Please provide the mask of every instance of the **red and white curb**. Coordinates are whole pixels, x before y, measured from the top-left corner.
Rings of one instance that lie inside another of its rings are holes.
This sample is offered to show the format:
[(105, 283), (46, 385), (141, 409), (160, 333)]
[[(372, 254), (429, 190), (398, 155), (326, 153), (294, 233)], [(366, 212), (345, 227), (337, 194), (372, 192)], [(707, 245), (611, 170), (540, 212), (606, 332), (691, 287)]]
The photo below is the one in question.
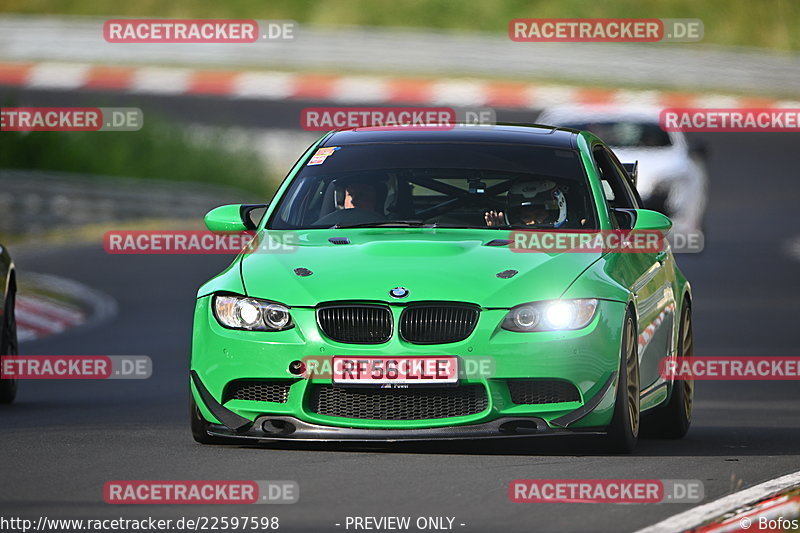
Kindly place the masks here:
[(99, 65), (84, 63), (38, 63), (0, 62), (0, 85), (39, 89), (119, 91), (128, 93), (166, 95), (199, 95), (261, 100), (287, 100), (330, 101), (342, 104), (400, 104), (470, 106), (486, 106), (500, 108), (539, 109), (556, 105), (647, 105), (665, 107), (800, 107), (800, 102), (783, 101), (770, 98), (648, 90), (606, 89), (506, 81), (453, 78), (445, 79), (366, 76), (263, 71), (235, 71), (179, 68)]
[[(788, 526), (782, 527), (773, 527), (767, 524), (771, 521), (776, 524), (781, 523), (785, 524), (800, 517), (800, 496), (791, 497), (783, 495), (762, 502), (745, 512), (739, 513), (718, 523), (694, 529), (692, 533), (726, 533), (743, 532), (751, 529), (755, 531), (781, 531), (795, 529)], [(768, 527), (761, 527), (762, 522), (766, 522)]]
[(15, 312), (19, 342), (25, 342), (39, 339), (64, 332), (72, 328), (105, 320), (116, 314), (117, 304), (111, 297), (75, 281), (51, 275), (26, 273), (21, 276), (16, 299)]
[(87, 318), (87, 313), (79, 308), (43, 297), (19, 294), (16, 301), (15, 312), (16, 317), (18, 338), (20, 342), (28, 341), (60, 333), (70, 328), (83, 324)]
[(709, 533), (720, 533), (752, 531), (770, 531), (758, 527), (760, 517), (794, 519), (800, 516), (800, 502), (799, 498), (786, 496), (781, 493), (800, 487), (800, 471), (773, 479), (706, 504), (698, 506), (653, 525), (640, 530), (635, 533), (674, 533), (678, 532)]

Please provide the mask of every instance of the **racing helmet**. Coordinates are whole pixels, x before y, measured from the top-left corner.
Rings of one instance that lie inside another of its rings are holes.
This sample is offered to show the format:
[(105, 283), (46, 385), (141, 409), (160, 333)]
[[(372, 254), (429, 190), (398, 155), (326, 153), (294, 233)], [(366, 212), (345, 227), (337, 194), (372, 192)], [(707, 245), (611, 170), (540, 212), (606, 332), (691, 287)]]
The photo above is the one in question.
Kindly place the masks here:
[(566, 197), (557, 184), (552, 181), (544, 180), (525, 179), (516, 181), (510, 188), (507, 195), (507, 210), (509, 223), (516, 225), (551, 225), (557, 228), (567, 220), (567, 208)]

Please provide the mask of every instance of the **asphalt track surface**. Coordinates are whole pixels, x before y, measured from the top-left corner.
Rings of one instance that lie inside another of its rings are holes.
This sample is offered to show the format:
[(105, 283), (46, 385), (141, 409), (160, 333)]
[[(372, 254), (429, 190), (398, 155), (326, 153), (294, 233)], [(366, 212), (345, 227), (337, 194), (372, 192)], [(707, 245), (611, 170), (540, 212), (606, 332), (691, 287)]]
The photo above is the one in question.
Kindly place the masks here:
[[(508, 482), (521, 478), (701, 479), (708, 501), (797, 469), (800, 464), (800, 411), (797, 382), (699, 382), (693, 427), (682, 441), (642, 440), (632, 456), (609, 456), (597, 453), (591, 443), (575, 439), (385, 445), (355, 448), (338, 445), (202, 446), (193, 442), (187, 424), (188, 358), (194, 293), (200, 284), (226, 266), (230, 258), (221, 256), (107, 255), (99, 244), (69, 247), (27, 247), (14, 253), (18, 268), (71, 278), (114, 296), (120, 313), (105, 323), (22, 345), (24, 354), (67, 354), (148, 355), (154, 360), (154, 375), (146, 381), (24, 381), (16, 405), (0, 408), (0, 516), (67, 518), (242, 516), (279, 516), (282, 531), (339, 531), (346, 516), (455, 516), (456, 531), (557, 532), (582, 531), (631, 532), (691, 507), (684, 504), (512, 504), (507, 497)], [(800, 233), (796, 208), (800, 193), (795, 163), (800, 134), (708, 134), (711, 185), (706, 250), (697, 256), (682, 255), (677, 260), (693, 284), (696, 355), (798, 356), (797, 320), (800, 315), (800, 264), (786, 252), (786, 244)], [(105, 481), (138, 479), (218, 479), (295, 480), (300, 484), (300, 502), (293, 505), (235, 506), (112, 506), (102, 500)], [(114, 105), (136, 105), (191, 120), (201, 111), (208, 122), (263, 127), (292, 127), (302, 104), (258, 104), (193, 98), (171, 101), (165, 98), (110, 98)], [(81, 105), (78, 95), (28, 92), (16, 105)], [(532, 121), (533, 114), (500, 112), (499, 119)]]

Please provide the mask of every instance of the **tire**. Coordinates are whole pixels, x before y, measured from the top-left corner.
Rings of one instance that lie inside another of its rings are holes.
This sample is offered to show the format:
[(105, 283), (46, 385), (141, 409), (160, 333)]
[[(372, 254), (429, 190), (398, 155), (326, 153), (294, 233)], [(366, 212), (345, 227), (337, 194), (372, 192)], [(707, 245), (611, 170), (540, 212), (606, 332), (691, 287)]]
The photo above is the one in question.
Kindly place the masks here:
[[(669, 401), (663, 406), (655, 408), (652, 412), (647, 415), (644, 425), (644, 433), (649, 437), (667, 439), (680, 439), (686, 435), (690, 427), (693, 408), (694, 386), (694, 380), (674, 380)], [(691, 309), (689, 303), (685, 302), (682, 309), (679, 330), (678, 357), (693, 357), (693, 333)]]
[(208, 434), (208, 429), (210, 425), (203, 417), (200, 412), (193, 397), (190, 398), (190, 422), (192, 434), (195, 441), (201, 444), (240, 444), (239, 440), (213, 436)]
[[(6, 296), (5, 309), (2, 327), (2, 335), (0, 338), (0, 355), (18, 355), (18, 342), (15, 315), (15, 306), (16, 288), (13, 280), (10, 285)], [(18, 380), (14, 379), (2, 379), (2, 374), (0, 374), (0, 404), (11, 404), (15, 399), (18, 387)]]
[(633, 317), (630, 310), (625, 315), (620, 352), (620, 362), (615, 407), (611, 425), (607, 429), (606, 444), (610, 452), (626, 454), (633, 452), (637, 444), (640, 424), (640, 390), (638, 349), (636, 329)]

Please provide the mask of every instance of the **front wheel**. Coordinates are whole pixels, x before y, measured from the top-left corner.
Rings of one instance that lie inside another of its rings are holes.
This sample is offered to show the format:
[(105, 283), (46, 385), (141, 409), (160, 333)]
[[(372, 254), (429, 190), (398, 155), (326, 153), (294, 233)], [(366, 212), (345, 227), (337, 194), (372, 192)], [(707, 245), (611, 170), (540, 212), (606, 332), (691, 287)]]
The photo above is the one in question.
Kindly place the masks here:
[(631, 453), (635, 448), (638, 440), (640, 421), (640, 387), (638, 349), (635, 323), (629, 310), (625, 315), (620, 353), (619, 371), (615, 407), (611, 425), (607, 429), (606, 442), (610, 451), (614, 453)]
[[(4, 316), (0, 341), (0, 355), (18, 355), (18, 344), (16, 323), (15, 316), (15, 302), (16, 290), (13, 284), (9, 286), (6, 298)], [(2, 370), (2, 365), (0, 365), (0, 404), (5, 404), (12, 403), (16, 397), (18, 382), (16, 379), (3, 379), (1, 374)]]
[[(656, 407), (650, 415), (649, 411), (644, 425), (645, 435), (651, 437), (669, 439), (680, 439), (686, 435), (690, 427), (693, 409), (694, 381), (689, 379), (673, 381), (672, 393), (667, 404), (661, 407)], [(691, 308), (685, 302), (681, 315), (679, 330), (678, 359), (693, 357), (693, 338)]]

